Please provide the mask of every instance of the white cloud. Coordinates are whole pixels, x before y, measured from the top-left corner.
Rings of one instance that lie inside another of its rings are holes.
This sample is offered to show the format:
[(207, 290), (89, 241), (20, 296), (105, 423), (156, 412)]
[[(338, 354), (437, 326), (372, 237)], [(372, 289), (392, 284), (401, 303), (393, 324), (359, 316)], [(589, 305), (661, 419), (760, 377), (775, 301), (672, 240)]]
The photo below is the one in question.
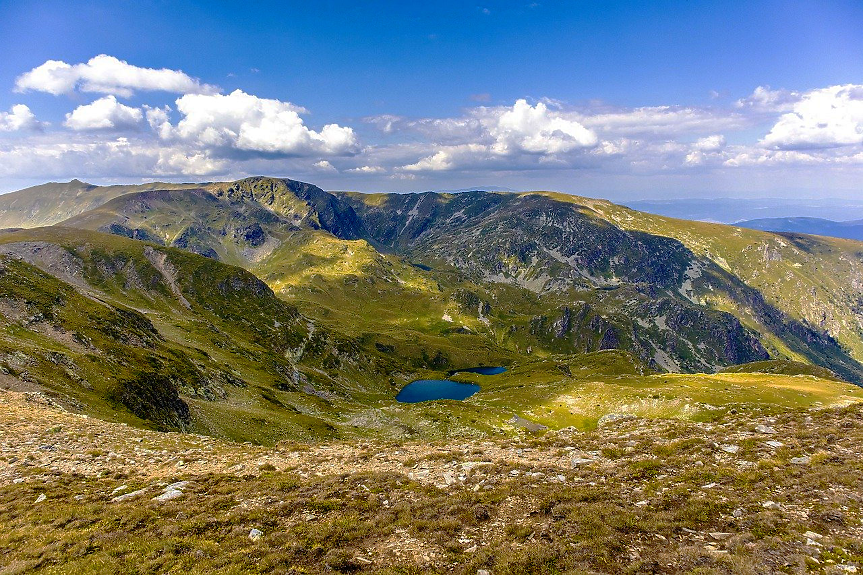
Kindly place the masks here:
[(804, 94), (793, 106), (792, 111), (781, 116), (778, 121), (762, 141), (763, 145), (781, 149), (799, 149), (857, 145), (863, 143), (863, 85), (848, 84), (813, 90)]
[(717, 151), (725, 146), (725, 137), (722, 135), (714, 135), (698, 139), (693, 145), (694, 149), (702, 151)]
[(72, 93), (76, 90), (116, 95), (129, 98), (136, 90), (147, 91), (162, 91), (185, 94), (192, 93), (214, 94), (220, 91), (218, 87), (205, 84), (179, 70), (144, 68), (132, 65), (113, 56), (101, 54), (84, 63), (71, 65), (60, 60), (49, 60), (37, 67), (23, 74), (16, 79), (15, 88), (17, 92), (36, 91), (47, 92), (55, 95)]
[(525, 99), (520, 99), (511, 107), (481, 107), (471, 111), (471, 115), (463, 118), (415, 121), (411, 125), (414, 129), (436, 136), (438, 143), (433, 153), (415, 162), (401, 167), (408, 171), (442, 171), (488, 163), (502, 164), (505, 159), (528, 156), (526, 163), (535, 164), (557, 160), (559, 156), (593, 147), (599, 142), (596, 134), (578, 122), (557, 111), (551, 111), (543, 101), (531, 106)]
[(509, 109), (502, 113), (486, 127), (495, 139), (493, 150), (497, 153), (505, 155), (515, 152), (546, 154), (564, 153), (580, 148), (593, 147), (597, 142), (597, 135), (578, 122), (564, 117), (557, 113), (549, 111), (547, 105), (541, 102), (532, 107), (525, 100), (520, 99)]
[(363, 165), (363, 166), (346, 170), (350, 173), (363, 174), (378, 174), (383, 173), (387, 170), (379, 166), (375, 166)]
[(176, 146), (164, 147), (151, 142), (124, 138), (105, 139), (92, 133), (72, 134), (67, 133), (49, 135), (25, 142), (4, 142), (0, 147), (0, 177), (80, 178), (131, 177), (141, 178), (207, 176), (226, 172), (229, 166), (228, 161), (211, 158), (206, 152)]
[(89, 104), (80, 106), (66, 115), (65, 126), (77, 131), (88, 130), (111, 130), (134, 129), (140, 124), (143, 118), (142, 109), (126, 106), (118, 102), (112, 94), (99, 99)]
[(587, 112), (580, 117), (581, 123), (605, 135), (652, 136), (668, 136), (703, 133), (709, 134), (718, 130), (737, 129), (746, 126), (748, 122), (744, 116), (726, 111), (688, 107), (664, 106), (653, 106), (599, 113)]
[(312, 164), (313, 168), (320, 171), (327, 172), (337, 172), (337, 169), (327, 160), (322, 160)]
[(393, 133), (398, 128), (402, 128), (407, 124), (407, 120), (400, 116), (385, 114), (384, 115), (372, 116), (363, 118), (364, 122), (374, 125), (380, 132), (387, 134)]
[(299, 114), (306, 113), (305, 109), (280, 100), (260, 98), (238, 90), (226, 95), (191, 94), (180, 97), (176, 102), (177, 110), (184, 116), (175, 127), (168, 124), (167, 113), (158, 112), (148, 113), (148, 120), (157, 126), (160, 136), (166, 139), (171, 138), (205, 148), (225, 151), (232, 150), (286, 156), (335, 155), (348, 155), (358, 151), (358, 141), (352, 128), (332, 124), (325, 125), (319, 132), (306, 127)]
[(745, 98), (736, 101), (735, 106), (741, 109), (747, 109), (759, 112), (785, 112), (793, 109), (794, 104), (799, 101), (801, 96), (799, 92), (792, 91), (781, 89), (777, 90), (773, 90), (768, 86), (760, 86), (755, 89), (751, 95)]
[(171, 137), (173, 126), (171, 125), (169, 115), (171, 110), (167, 105), (160, 108), (144, 106), (146, 119), (151, 128), (157, 133), (160, 138), (167, 139)]
[(724, 165), (730, 167), (767, 167), (783, 165), (812, 165), (828, 163), (833, 159), (823, 156), (790, 150), (769, 150), (753, 148), (744, 148), (731, 157), (724, 161)]
[(28, 106), (22, 104), (18, 104), (12, 106), (8, 112), (0, 112), (0, 132), (10, 132), (22, 130), (33, 130), (40, 129), (43, 125), (36, 118)]
[(686, 156), (683, 163), (688, 166), (700, 166), (721, 159), (721, 153), (726, 143), (724, 135), (713, 135), (696, 140), (692, 145), (691, 150)]

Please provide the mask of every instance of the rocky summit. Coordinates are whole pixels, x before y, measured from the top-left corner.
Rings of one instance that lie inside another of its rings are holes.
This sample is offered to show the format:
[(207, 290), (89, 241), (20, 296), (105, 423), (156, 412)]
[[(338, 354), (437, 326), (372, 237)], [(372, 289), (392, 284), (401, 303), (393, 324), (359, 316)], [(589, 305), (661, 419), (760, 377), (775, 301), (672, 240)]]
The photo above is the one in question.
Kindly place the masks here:
[[(758, 573), (791, 572), (853, 573), (862, 567), (860, 458), (863, 369), (863, 244), (851, 240), (687, 221), (646, 214), (600, 200), (541, 191), (384, 194), (333, 192), (290, 179), (255, 177), (236, 181), (103, 187), (82, 183), (48, 184), (0, 196), (0, 458), (3, 572), (97, 572), (112, 564), (125, 572)], [(417, 380), (470, 391), (453, 399), (398, 401), (399, 391)]]

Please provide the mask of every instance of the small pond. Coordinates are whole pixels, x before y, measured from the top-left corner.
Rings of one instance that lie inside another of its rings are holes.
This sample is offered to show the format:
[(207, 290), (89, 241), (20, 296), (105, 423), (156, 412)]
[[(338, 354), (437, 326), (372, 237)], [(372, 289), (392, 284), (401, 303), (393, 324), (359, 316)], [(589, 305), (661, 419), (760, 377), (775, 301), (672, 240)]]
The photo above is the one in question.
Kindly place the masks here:
[(407, 385), (396, 395), (396, 400), (403, 403), (415, 403), (424, 401), (444, 399), (463, 400), (477, 393), (480, 389), (479, 385), (457, 382), (449, 380), (416, 380)]
[[(414, 403), (442, 399), (463, 400), (477, 393), (480, 389), (479, 385), (448, 380), (416, 380), (406, 385), (396, 396), (396, 400), (403, 403)], [(450, 371), (447, 375), (451, 376), (458, 373), (474, 373), (482, 375), (497, 375), (508, 370), (504, 367), (474, 367)]]
[(448, 375), (453, 375), (457, 373), (474, 373), (482, 375), (496, 375), (507, 371), (507, 367), (493, 366), (489, 366), (487, 367), (476, 367), (454, 370), (448, 373)]

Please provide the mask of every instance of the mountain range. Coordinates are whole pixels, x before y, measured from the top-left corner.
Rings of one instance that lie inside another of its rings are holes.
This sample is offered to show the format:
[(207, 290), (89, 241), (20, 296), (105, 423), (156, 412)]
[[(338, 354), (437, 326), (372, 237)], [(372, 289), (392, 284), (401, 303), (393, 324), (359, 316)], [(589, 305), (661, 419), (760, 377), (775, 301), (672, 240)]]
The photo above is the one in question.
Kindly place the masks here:
[[(636, 211), (606, 201), (549, 192), (466, 191), (387, 195), (329, 191), (289, 179), (255, 177), (229, 182), (98, 187), (78, 181), (44, 185), (0, 196), (0, 386), (47, 393), (69, 408), (102, 417), (155, 428), (188, 430), (254, 442), (377, 435), (393, 437), (490, 434), (506, 429), (514, 415), (545, 426), (590, 425), (614, 410), (692, 418), (749, 402), (776, 407), (846, 399), (860, 393), (843, 382), (863, 383), (863, 244), (854, 241), (674, 219)], [(459, 374), (461, 380), (481, 383), (483, 391), (469, 401), (403, 405), (392, 399), (408, 381), (481, 365), (505, 365), (510, 370), (500, 375)]]
[(863, 220), (835, 221), (821, 218), (801, 217), (789, 217), (785, 218), (766, 218), (742, 221), (735, 224), (741, 227), (776, 232), (787, 232), (801, 234), (819, 235), (863, 241)]

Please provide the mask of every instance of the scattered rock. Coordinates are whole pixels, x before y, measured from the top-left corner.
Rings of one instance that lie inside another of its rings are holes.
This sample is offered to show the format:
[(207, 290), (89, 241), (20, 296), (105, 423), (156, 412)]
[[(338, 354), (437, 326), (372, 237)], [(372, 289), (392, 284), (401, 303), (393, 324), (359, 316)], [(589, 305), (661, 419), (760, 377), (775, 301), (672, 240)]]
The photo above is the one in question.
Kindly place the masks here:
[(795, 457), (790, 460), (791, 465), (792, 464), (799, 465), (808, 465), (810, 462), (810, 457), (808, 456), (802, 456), (800, 457)]
[(586, 464), (593, 463), (594, 461), (592, 458), (581, 455), (573, 455), (571, 458), (571, 467), (575, 468), (581, 465)]
[(759, 433), (768, 434), (775, 434), (776, 430), (772, 427), (761, 424), (760, 424), (755, 427), (755, 431)]
[(772, 440), (765, 442), (765, 446), (766, 445), (772, 448), (779, 448), (784, 446), (784, 443), (775, 440)]
[(47, 498), (45, 494), (43, 493), (41, 494), (40, 494), (34, 502), (36, 504), (40, 503), (46, 500)]
[(175, 489), (170, 489), (157, 496), (152, 498), (153, 501), (157, 501), (162, 502), (167, 501), (181, 497), (184, 493), (182, 491)]
[(779, 503), (772, 501), (766, 501), (762, 503), (762, 507), (765, 509), (774, 510), (781, 510), (781, 506)]
[(719, 446), (720, 450), (726, 453), (732, 454), (736, 454), (740, 450), (739, 446), (731, 444), (723, 444)]
[(597, 423), (598, 427), (602, 427), (609, 424), (618, 422), (632, 420), (637, 418), (633, 414), (616, 413), (608, 413), (599, 418)]
[(263, 536), (263, 532), (257, 528), (253, 528), (249, 531), (248, 538), (253, 541), (258, 541)]
[(128, 500), (139, 496), (148, 490), (146, 488), (142, 489), (114, 497), (109, 502), (120, 502)]
[(517, 415), (515, 415), (507, 422), (516, 427), (520, 427), (532, 432), (537, 432), (546, 430), (547, 426), (528, 420)]

